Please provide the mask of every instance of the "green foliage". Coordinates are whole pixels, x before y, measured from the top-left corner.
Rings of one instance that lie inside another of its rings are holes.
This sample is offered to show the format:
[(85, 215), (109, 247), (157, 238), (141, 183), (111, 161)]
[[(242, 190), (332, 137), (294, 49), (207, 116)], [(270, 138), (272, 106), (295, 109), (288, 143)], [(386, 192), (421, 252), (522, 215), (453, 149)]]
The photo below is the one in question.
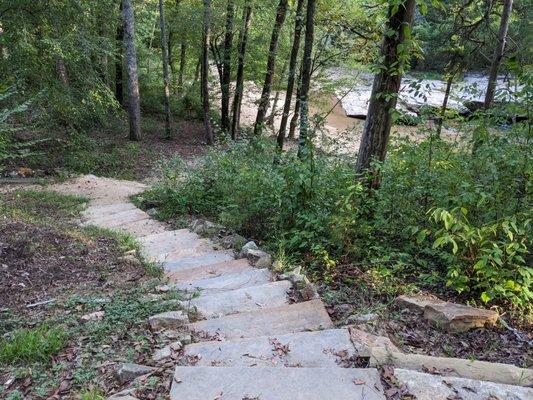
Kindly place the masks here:
[(56, 354), (66, 345), (67, 335), (63, 328), (59, 327), (51, 328), (44, 325), (33, 329), (19, 329), (12, 332), (6, 337), (0, 340), (0, 363), (19, 363), (17, 362), (31, 363), (39, 361), (44, 362), (50, 361), (51, 356)]

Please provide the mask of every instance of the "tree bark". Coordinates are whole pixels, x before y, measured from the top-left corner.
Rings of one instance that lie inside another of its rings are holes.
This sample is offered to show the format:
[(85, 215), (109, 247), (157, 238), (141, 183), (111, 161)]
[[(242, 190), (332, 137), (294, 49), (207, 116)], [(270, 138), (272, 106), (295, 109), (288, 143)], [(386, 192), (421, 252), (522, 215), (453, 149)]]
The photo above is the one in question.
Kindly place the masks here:
[(305, 0), (298, 0), (295, 19), (295, 26), (292, 47), (290, 57), (288, 78), (287, 85), (286, 95), (280, 127), (277, 138), (277, 144), (279, 149), (282, 150), (283, 148), (284, 141), (288, 119), (290, 112), (296, 74), (297, 63), (297, 59), (300, 45), (302, 28), (303, 28), (303, 9)]
[(297, 85), (296, 98), (293, 117), (291, 118), (288, 136), (289, 139), (293, 139), (295, 138), (295, 134), (296, 128), (298, 124), (300, 115), (300, 100), (301, 86), (301, 82), (302, 72), (300, 67), (300, 71), (298, 76)]
[(169, 61), (168, 44), (166, 32), (164, 5), (164, 0), (159, 0), (160, 28), (163, 72), (163, 86), (165, 121), (165, 138), (170, 139), (171, 137), (171, 121), (170, 102), (169, 98), (170, 92)]
[[(392, 113), (395, 108), (401, 81), (401, 74), (404, 61), (409, 55), (400, 53), (399, 48), (406, 40), (412, 24), (415, 6), (415, 0), (406, 0), (402, 3), (394, 6), (389, 6), (388, 17), (381, 49), (381, 56), (384, 61), (379, 73), (374, 78), (371, 97), (357, 159), (356, 171), (359, 175), (370, 170), (372, 161), (381, 161), (385, 159), (392, 121)], [(379, 187), (379, 178), (376, 171), (370, 171), (372, 176), (371, 183), (373, 187)]]
[(208, 83), (209, 61), (208, 59), (209, 55), (210, 33), (211, 13), (211, 0), (204, 0), (204, 10), (203, 33), (202, 42), (203, 40), (201, 66), (201, 91), (203, 115), (206, 141), (208, 145), (212, 145), (214, 141), (214, 137), (213, 130), (210, 119), (210, 109), (209, 98)]
[(437, 123), (436, 135), (440, 138), (442, 130), (442, 127), (446, 113), (447, 109), (447, 106), (454, 78), (456, 73), (451, 71), (448, 77), (446, 84), (445, 94), (441, 108), (439, 117)]
[(141, 138), (140, 105), (140, 99), (138, 78), (137, 69), (137, 57), (135, 45), (135, 31), (134, 12), (132, 0), (123, 0), (123, 7), (122, 14), (124, 25), (124, 43), (126, 64), (127, 76), (128, 98), (128, 110), (130, 130), (129, 136), (130, 140), (139, 141)]
[[(277, 105), (279, 101), (280, 90), (276, 90), (276, 92), (270, 113), (266, 119), (266, 120), (265, 124), (274, 127), (275, 117), (276, 117)], [(287, 62), (285, 61), (281, 70), (278, 83), (278, 86), (281, 86), (282, 83), (284, 78), (287, 67)]]
[[(124, 24), (121, 17), (119, 25), (117, 28), (116, 36), (117, 50), (115, 60), (115, 97), (121, 106), (124, 106), (123, 70), (123, 51), (124, 29)], [(121, 0), (119, 7), (120, 14), (122, 14), (123, 7)]]
[(252, 9), (251, 5), (247, 3), (243, 12), (243, 24), (239, 36), (238, 59), (238, 63), (236, 81), (236, 85), (232, 109), (233, 115), (231, 129), (231, 136), (234, 141), (238, 135), (240, 127), (240, 116), (243, 93), (244, 71), (244, 62), (250, 21)]
[(484, 101), (484, 108), (486, 109), (490, 108), (493, 102), (495, 93), (498, 71), (505, 52), (510, 15), (512, 10), (513, 0), (504, 0), (504, 6), (501, 18), (498, 36), (498, 42), (494, 50), (493, 58), (489, 74), (486, 95)]
[(259, 135), (263, 127), (266, 111), (269, 106), (271, 86), (275, 68), (276, 58), (280, 32), (286, 16), (288, 0), (280, 0), (277, 9), (276, 18), (271, 37), (265, 77), (264, 83), (254, 127), (254, 134)]
[(180, 60), (178, 78), (178, 93), (182, 95), (183, 89), (183, 83), (184, 73), (186, 61), (186, 43), (182, 42), (180, 46)]
[(63, 59), (59, 56), (55, 56), (55, 68), (56, 74), (61, 84), (64, 88), (68, 88), (70, 86), (68, 74), (66, 65)]
[(234, 8), (234, 0), (227, 0), (227, 6), (226, 25), (225, 30), (224, 49), (222, 69), (221, 105), (221, 128), (223, 132), (228, 132), (230, 127), (229, 108), (231, 73), (231, 57), (233, 41)]
[(309, 119), (309, 94), (311, 73), (312, 61), (312, 54), (314, 35), (314, 17), (316, 4), (314, 0), (308, 0), (307, 3), (305, 40), (302, 64), (302, 72), (300, 100), (300, 107), (301, 111), (300, 122), (300, 129), (298, 155), (300, 158), (305, 159), (310, 150)]

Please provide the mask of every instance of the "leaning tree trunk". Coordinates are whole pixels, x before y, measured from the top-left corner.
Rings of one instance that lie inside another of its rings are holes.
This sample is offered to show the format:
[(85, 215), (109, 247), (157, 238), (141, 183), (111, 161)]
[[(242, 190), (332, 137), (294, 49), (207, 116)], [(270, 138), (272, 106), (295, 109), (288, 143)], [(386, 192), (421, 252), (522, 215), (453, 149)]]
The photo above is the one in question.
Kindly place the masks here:
[(494, 50), (493, 58), (489, 74), (486, 95), (484, 101), (484, 108), (486, 109), (490, 108), (493, 102), (495, 93), (498, 70), (504, 55), (510, 16), (512, 9), (513, 0), (504, 0), (504, 8), (502, 13), (498, 36), (498, 42)]
[(287, 124), (290, 112), (291, 105), (294, 88), (297, 63), (297, 59), (300, 45), (302, 26), (303, 28), (303, 8), (305, 0), (298, 0), (295, 19), (295, 26), (292, 47), (290, 56), (288, 77), (286, 95), (280, 127), (277, 138), (277, 144), (279, 149), (282, 151), (283, 147)]
[(269, 104), (272, 81), (274, 74), (276, 58), (280, 32), (286, 16), (288, 0), (280, 0), (277, 9), (276, 18), (271, 37), (265, 78), (262, 93), (259, 104), (254, 129), (254, 134), (259, 135), (263, 127), (265, 115)]
[(170, 92), (169, 62), (168, 43), (166, 36), (165, 16), (164, 9), (164, 0), (159, 0), (160, 26), (161, 34), (160, 32), (161, 40), (162, 55), (163, 73), (163, 86), (165, 121), (165, 137), (169, 140), (171, 137), (171, 121), (170, 102), (169, 98)]
[(211, 13), (211, 0), (204, 0), (204, 11), (203, 32), (202, 43), (203, 41), (201, 64), (201, 91), (203, 115), (206, 141), (208, 145), (212, 145), (214, 141), (214, 137), (213, 130), (210, 119), (210, 108), (209, 99), (208, 82), (209, 62), (208, 57), (209, 53)]
[(304, 50), (302, 64), (302, 73), (300, 95), (300, 107), (301, 111), (300, 122), (300, 129), (298, 155), (300, 158), (304, 159), (310, 150), (309, 119), (309, 94), (312, 63), (312, 52), (314, 36), (314, 28), (315, 0), (308, 0), (307, 4), (306, 21), (306, 26)]
[(294, 110), (294, 113), (291, 119), (289, 128), (288, 139), (294, 139), (295, 137), (296, 128), (298, 124), (300, 115), (300, 100), (301, 86), (301, 82), (302, 72), (300, 67), (300, 70), (297, 81), (297, 85), (296, 98)]
[[(115, 97), (121, 106), (124, 106), (124, 100), (123, 77), (123, 51), (124, 29), (124, 24), (121, 18), (118, 28), (117, 26), (116, 38), (117, 48), (115, 60)], [(119, 9), (121, 14), (123, 9), (122, 2), (120, 2)]]
[[(381, 55), (383, 59), (383, 65), (379, 72), (374, 79), (369, 107), (357, 158), (356, 170), (359, 175), (370, 170), (372, 161), (381, 161), (385, 159), (392, 121), (392, 113), (396, 105), (398, 92), (400, 87), (403, 62), (407, 57), (404, 50), (400, 52), (401, 46), (409, 36), (413, 18), (416, 0), (406, 0), (399, 5), (389, 7), (387, 23), (381, 49)], [(377, 187), (379, 183), (379, 178), (376, 171), (372, 171), (372, 186)]]
[(232, 109), (233, 114), (231, 128), (231, 136), (234, 141), (238, 135), (240, 126), (240, 117), (243, 94), (244, 70), (244, 59), (246, 51), (247, 40), (252, 8), (248, 1), (243, 12), (243, 25), (239, 37), (238, 58), (238, 62), (235, 91)]
[(227, 0), (227, 11), (225, 32), (224, 47), (222, 65), (221, 98), (221, 128), (223, 132), (228, 132), (230, 127), (229, 109), (230, 93), (231, 71), (231, 56), (233, 40), (234, 7), (234, 0)]
[(124, 26), (124, 44), (127, 76), (128, 98), (128, 110), (130, 130), (129, 135), (130, 140), (139, 141), (141, 138), (140, 113), (140, 99), (138, 78), (137, 69), (137, 57), (135, 45), (134, 11), (133, 7), (132, 0), (123, 0), (123, 6), (122, 15)]
[(446, 85), (445, 93), (442, 105), (440, 110), (440, 114), (437, 122), (436, 137), (440, 138), (444, 121), (446, 115), (449, 98), (451, 91), (451, 89), (456, 72), (452, 71), (449, 75), (447, 80)]

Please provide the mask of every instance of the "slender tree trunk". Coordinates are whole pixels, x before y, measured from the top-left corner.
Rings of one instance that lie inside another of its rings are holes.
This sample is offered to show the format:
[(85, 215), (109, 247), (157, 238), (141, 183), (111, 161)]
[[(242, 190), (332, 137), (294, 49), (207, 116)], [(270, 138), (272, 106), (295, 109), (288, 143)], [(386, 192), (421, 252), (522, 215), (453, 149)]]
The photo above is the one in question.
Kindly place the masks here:
[(234, 0), (227, 0), (227, 11), (225, 32), (222, 76), (221, 99), (221, 128), (223, 132), (228, 132), (230, 128), (229, 108), (230, 94), (231, 70), (231, 58), (233, 39), (234, 9)]
[[(117, 28), (116, 37), (117, 48), (115, 60), (115, 97), (121, 106), (124, 106), (123, 70), (123, 51), (124, 29), (124, 24), (121, 17), (119, 25)], [(122, 0), (119, 6), (120, 14), (122, 14), (123, 5), (122, 7)]]
[[(383, 67), (374, 79), (373, 87), (357, 160), (356, 170), (359, 175), (370, 169), (372, 161), (381, 161), (385, 159), (392, 121), (392, 113), (395, 108), (401, 81), (401, 75), (403, 60), (407, 58), (407, 54), (401, 54), (398, 50), (410, 34), (415, 6), (415, 0), (406, 0), (398, 5), (389, 7), (388, 17), (381, 49), (381, 55), (383, 59)], [(374, 188), (379, 186), (379, 176), (374, 170), (371, 184)]]
[(55, 56), (55, 68), (56, 74), (61, 84), (64, 88), (68, 88), (70, 86), (68, 74), (66, 65), (63, 59), (59, 56)]
[(194, 77), (194, 84), (196, 84), (196, 83), (200, 77), (202, 61), (203, 53), (202, 53), (198, 59), (195, 70)]
[(174, 75), (175, 73), (174, 59), (172, 43), (173, 43), (173, 39), (174, 35), (173, 30), (169, 29), (167, 37), (168, 37), (167, 43), (168, 55), (168, 62), (170, 69), (171, 74)]
[(265, 115), (269, 104), (271, 87), (272, 81), (274, 74), (276, 58), (280, 32), (286, 16), (288, 0), (280, 0), (277, 9), (276, 18), (271, 37), (265, 78), (262, 93), (259, 104), (254, 129), (254, 134), (259, 135), (263, 127)]
[(311, 139), (309, 133), (309, 95), (312, 61), (312, 54), (314, 35), (314, 17), (316, 4), (314, 0), (308, 0), (307, 3), (305, 40), (302, 64), (302, 72), (300, 100), (301, 117), (300, 118), (300, 129), (298, 155), (300, 158), (304, 159), (310, 150), (310, 146), (309, 142)]
[(164, 5), (164, 0), (159, 0), (159, 4), (161, 40), (162, 55), (163, 75), (163, 91), (164, 99), (165, 125), (165, 138), (170, 139), (172, 135), (171, 134), (171, 121), (170, 102), (169, 98), (170, 94), (169, 59), (167, 44), (168, 45), (166, 34), (165, 18)]
[(232, 109), (233, 117), (232, 115), (231, 136), (234, 141), (238, 135), (240, 127), (240, 116), (243, 93), (244, 73), (244, 62), (250, 21), (252, 9), (251, 5), (247, 1), (243, 13), (243, 23), (239, 37), (238, 58), (238, 63), (236, 81), (236, 85)]
[[(266, 119), (266, 125), (274, 126), (274, 123), (277, 109), (277, 105), (279, 101), (280, 90), (276, 90), (276, 92), (273, 103), (272, 104), (272, 110), (271, 110), (269, 115)], [(284, 62), (279, 78), (278, 85), (279, 87), (282, 84), (287, 67), (287, 62)]]
[(123, 0), (123, 6), (122, 15), (124, 23), (124, 43), (126, 64), (128, 93), (128, 108), (130, 131), (129, 135), (130, 140), (139, 141), (141, 137), (140, 106), (140, 99), (138, 78), (137, 69), (137, 57), (135, 45), (135, 33), (134, 12), (132, 0)]
[(295, 134), (296, 128), (298, 124), (300, 115), (300, 102), (301, 84), (302, 72), (300, 67), (300, 71), (298, 76), (297, 85), (296, 98), (294, 112), (293, 117), (291, 118), (288, 136), (289, 139), (293, 139), (295, 138)]
[(445, 94), (441, 108), (439, 117), (437, 123), (436, 135), (440, 138), (441, 135), (443, 122), (446, 114), (447, 109), (447, 105), (449, 100), (450, 93), (454, 78), (456, 74), (455, 72), (450, 72), (450, 76), (449, 74), (446, 84)]
[(212, 145), (214, 141), (214, 137), (213, 130), (210, 119), (210, 108), (209, 99), (208, 82), (209, 62), (208, 58), (209, 54), (210, 34), (211, 12), (211, 0), (204, 0), (204, 10), (203, 33), (203, 41), (201, 65), (201, 90), (202, 104), (206, 141), (208, 145)]
[(505, 52), (510, 15), (512, 10), (513, 0), (504, 0), (504, 7), (501, 18), (498, 36), (498, 42), (494, 50), (493, 58), (489, 74), (486, 94), (484, 102), (484, 108), (486, 109), (490, 108), (493, 102), (495, 93), (498, 71)]
[(303, 26), (303, 9), (305, 0), (298, 0), (295, 19), (295, 26), (292, 47), (290, 57), (288, 78), (286, 95), (280, 127), (277, 139), (277, 144), (279, 149), (282, 151), (283, 147), (287, 124), (290, 112), (293, 93), (296, 75), (297, 61), (301, 38), (301, 34)]
[(180, 46), (180, 62), (179, 66), (178, 85), (178, 91), (181, 95), (183, 91), (183, 83), (184, 73), (186, 61), (186, 43), (182, 42)]

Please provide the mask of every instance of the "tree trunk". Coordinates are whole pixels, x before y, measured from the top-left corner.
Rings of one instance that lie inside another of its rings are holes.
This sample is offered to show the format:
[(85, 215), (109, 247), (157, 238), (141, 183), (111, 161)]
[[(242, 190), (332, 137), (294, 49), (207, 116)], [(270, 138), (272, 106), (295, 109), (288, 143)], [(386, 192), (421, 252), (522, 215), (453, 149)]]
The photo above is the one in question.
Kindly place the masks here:
[(160, 30), (162, 54), (163, 74), (163, 86), (165, 121), (165, 138), (170, 139), (171, 137), (171, 114), (170, 110), (169, 89), (170, 85), (169, 68), (169, 56), (167, 47), (168, 43), (166, 35), (165, 17), (164, 6), (164, 0), (159, 0), (160, 26)]
[(182, 95), (183, 89), (183, 82), (184, 74), (186, 59), (186, 43), (182, 42), (180, 46), (180, 62), (179, 66), (178, 85), (178, 93)]
[(243, 93), (244, 71), (244, 62), (250, 21), (252, 8), (248, 1), (243, 12), (243, 25), (239, 36), (238, 59), (238, 63), (236, 81), (236, 85), (232, 109), (233, 115), (231, 129), (231, 136), (234, 141), (238, 135), (240, 126), (240, 116)]
[[(398, 92), (400, 87), (403, 62), (409, 55), (400, 53), (399, 49), (410, 34), (410, 29), (412, 24), (415, 6), (415, 0), (406, 0), (401, 4), (389, 7), (387, 23), (381, 49), (381, 56), (383, 60), (383, 66), (374, 79), (369, 106), (357, 159), (356, 171), (359, 175), (369, 170), (373, 161), (381, 161), (385, 159), (392, 121), (392, 113), (396, 105)], [(375, 170), (372, 174), (372, 186), (379, 187), (379, 178)]]
[(229, 108), (231, 73), (231, 58), (233, 39), (234, 9), (234, 0), (227, 0), (227, 11), (225, 33), (224, 45), (222, 81), (221, 92), (221, 128), (223, 132), (228, 132), (230, 127)]
[(134, 9), (133, 8), (132, 0), (123, 0), (123, 7), (122, 14), (124, 26), (124, 42), (127, 76), (128, 98), (128, 108), (130, 131), (129, 136), (130, 140), (139, 141), (141, 138), (140, 113), (140, 99), (138, 78), (137, 69), (137, 57), (135, 45)]
[(300, 122), (300, 129), (298, 155), (300, 158), (305, 159), (310, 150), (309, 119), (309, 94), (311, 73), (312, 61), (312, 54), (314, 35), (314, 28), (315, 0), (308, 0), (307, 3), (305, 40), (303, 57), (302, 62), (302, 73), (300, 95), (300, 107), (301, 111)]
[(495, 93), (498, 70), (504, 55), (507, 37), (510, 15), (511, 14), (513, 1), (511, 0), (504, 0), (504, 6), (501, 18), (498, 36), (498, 42), (494, 50), (493, 58), (489, 74), (486, 94), (484, 102), (484, 108), (486, 109), (490, 108), (493, 102)]
[(298, 54), (300, 45), (302, 28), (303, 28), (303, 12), (304, 0), (298, 0), (295, 19), (295, 26), (292, 46), (289, 65), (289, 70), (286, 95), (280, 127), (277, 139), (277, 144), (279, 149), (282, 150), (283, 148), (284, 141), (288, 119), (290, 112), (292, 99), (294, 88)]
[(276, 58), (280, 32), (286, 15), (288, 0), (280, 0), (277, 9), (275, 24), (272, 32), (270, 44), (265, 78), (262, 93), (259, 104), (254, 129), (254, 134), (256, 135), (260, 134), (263, 127), (265, 115), (269, 104), (271, 87), (272, 81), (274, 74)]
[(208, 145), (212, 145), (214, 141), (213, 129), (211, 125), (210, 116), (210, 108), (209, 99), (208, 82), (209, 62), (208, 58), (209, 54), (211, 13), (211, 0), (204, 0), (204, 10), (203, 33), (202, 59), (201, 60), (201, 90), (202, 104), (206, 141)]
[(175, 70), (174, 59), (173, 50), (172, 46), (174, 34), (171, 29), (169, 29), (167, 37), (168, 60), (168, 64), (169, 64), (171, 74), (173, 75), (175, 74)]
[[(277, 107), (277, 105), (279, 101), (280, 90), (276, 90), (276, 92), (270, 113), (266, 120), (265, 124), (274, 127), (274, 123), (276, 115)], [(281, 86), (287, 67), (287, 62), (284, 62), (279, 78), (279, 85), (277, 86)]]
[[(119, 25), (117, 28), (116, 37), (117, 49), (115, 61), (115, 97), (121, 106), (124, 106), (124, 99), (123, 76), (123, 51), (124, 29), (124, 24), (121, 17)], [(122, 14), (123, 5), (122, 7), (122, 0), (119, 6), (120, 14)]]
[(63, 59), (59, 56), (55, 56), (55, 68), (56, 74), (61, 84), (64, 88), (68, 88), (70, 86), (69, 83), (69, 79), (66, 65)]
[(441, 135), (443, 122), (446, 114), (448, 102), (454, 78), (456, 73), (451, 71), (448, 77), (446, 84), (445, 94), (441, 108), (439, 117), (437, 123), (436, 135), (440, 138)]
[(288, 136), (289, 139), (294, 139), (295, 137), (295, 133), (297, 125), (298, 125), (300, 113), (300, 102), (301, 84), (301, 80), (302, 72), (300, 67), (300, 71), (298, 76), (297, 85), (296, 98), (294, 112), (293, 116), (291, 119)]

